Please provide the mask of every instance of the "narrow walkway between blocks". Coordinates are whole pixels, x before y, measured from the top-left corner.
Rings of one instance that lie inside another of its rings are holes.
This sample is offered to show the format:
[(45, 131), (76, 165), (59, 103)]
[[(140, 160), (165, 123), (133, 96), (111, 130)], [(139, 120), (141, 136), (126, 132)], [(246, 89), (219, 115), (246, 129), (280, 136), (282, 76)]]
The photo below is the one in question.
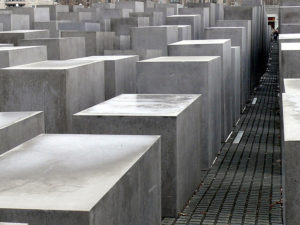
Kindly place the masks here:
[(227, 142), (223, 146), (215, 163), (205, 176), (199, 188), (189, 202), (186, 207), (177, 219), (171, 218), (165, 218), (161, 225), (172, 225), (187, 224), (194, 225), (198, 224), (213, 225), (238, 225), (242, 224), (249, 225), (255, 224), (260, 225), (268, 224), (277, 225), (282, 224), (281, 189), (282, 180), (281, 169), (280, 128), (280, 122), (278, 98), (278, 43), (273, 43), (266, 73), (262, 77), (259, 85), (256, 89), (251, 97), (250, 102), (245, 109), (233, 133)]

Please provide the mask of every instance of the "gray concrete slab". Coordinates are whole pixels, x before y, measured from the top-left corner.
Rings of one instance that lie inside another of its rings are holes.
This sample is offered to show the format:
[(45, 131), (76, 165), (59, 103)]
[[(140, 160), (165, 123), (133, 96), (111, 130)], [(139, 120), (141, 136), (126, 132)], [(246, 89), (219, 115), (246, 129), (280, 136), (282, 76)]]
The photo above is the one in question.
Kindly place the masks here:
[(287, 34), (279, 34), (278, 41), (279, 39), (279, 47), (281, 47), (280, 45), (281, 43), (290, 42), (300, 42), (300, 33), (289, 33)]
[(134, 50), (106, 50), (104, 51), (104, 55), (139, 55), (139, 59), (141, 60), (153, 58), (159, 57), (163, 55), (161, 49), (136, 49)]
[(84, 60), (80, 61), (64, 60), (66, 61), (46, 61), (1, 69), (0, 72), (0, 111), (44, 111), (45, 115), (45, 128), (47, 133), (65, 133), (71, 130), (72, 124), (72, 116), (73, 114), (93, 105), (100, 102), (104, 101), (105, 86), (104, 85), (104, 62), (95, 61), (93, 62), (88, 62)]
[(101, 10), (99, 16), (100, 14), (100, 18), (106, 19), (121, 18), (127, 18), (129, 17), (129, 13), (133, 12), (133, 10), (129, 9), (110, 9), (112, 8), (109, 9)]
[(300, 6), (300, 2), (297, 0), (280, 0), (280, 5), (283, 6)]
[(48, 60), (63, 60), (82, 57), (85, 57), (85, 38), (83, 37), (69, 37), (65, 38), (49, 38), (35, 39), (19, 40), (18, 43), (19, 46), (36, 46), (43, 45), (47, 47), (47, 56)]
[(233, 114), (233, 120), (232, 120), (234, 124), (239, 120), (242, 109), (241, 108), (241, 103), (240, 99), (242, 91), (241, 90), (241, 72), (240, 65), (241, 67), (240, 60), (240, 47), (238, 46), (232, 46), (231, 48), (232, 52), (231, 50), (232, 61), (231, 59), (232, 67), (232, 72), (234, 75), (234, 93), (233, 98), (234, 106), (234, 110), (232, 110)]
[(189, 25), (177, 25), (178, 27), (178, 41), (186, 40), (190, 40), (192, 39), (191, 35), (192, 37), (191, 26)]
[(173, 8), (174, 10), (174, 14), (177, 15), (179, 10), (179, 9), (183, 8), (183, 5), (181, 4), (173, 3), (169, 4), (163, 3), (155, 3), (155, 8)]
[(283, 93), (292, 94), (300, 94), (300, 79), (293, 79), (289, 78), (287, 79), (283, 79), (284, 89), (283, 88)]
[(130, 50), (131, 48), (131, 39), (130, 35), (117, 35), (119, 36), (114, 36), (114, 43), (113, 41), (114, 46), (113, 46), (115, 50)]
[(280, 24), (289, 24), (300, 23), (300, 6), (281, 6), (279, 9), (279, 18)]
[(215, 26), (216, 18), (217, 18), (216, 15), (216, 4), (214, 3), (187, 3), (188, 7), (193, 8), (208, 8), (209, 10), (209, 26)]
[(167, 48), (168, 44), (173, 43), (178, 41), (178, 27), (174, 26), (151, 26), (147, 27), (143, 27), (133, 28), (131, 30), (131, 45), (133, 49), (162, 49), (164, 57), (168, 55)]
[(151, 225), (160, 223), (161, 215), (160, 190), (161, 180), (160, 171), (161, 167), (160, 154), (160, 138), (156, 136), (81, 135), (41, 135), (13, 149), (0, 157), (0, 176), (3, 183), (0, 194), (0, 216), (3, 221), (12, 221), (26, 223), (33, 225), (60, 224), (65, 225), (70, 224), (74, 225), (91, 224), (144, 224)]
[(27, 225), (29, 224), (21, 223), (12, 223), (0, 222), (0, 225)]
[(14, 30), (12, 31), (4, 31), (0, 32), (0, 43), (11, 43), (17, 46), (18, 40), (24, 39), (41, 38), (48, 38), (49, 36), (49, 31), (47, 30)]
[(1, 139), (0, 148), (0, 155), (24, 142), (33, 138), (40, 134), (45, 132), (44, 127), (44, 116), (43, 112), (0, 112), (0, 141)]
[(80, 31), (84, 31), (88, 32), (92, 31), (99, 32), (101, 31), (100, 24), (101, 23), (93, 22), (71, 22), (69, 23), (59, 23), (58, 25), (58, 29), (64, 31), (62, 30)]
[(69, 6), (67, 5), (37, 5), (38, 8), (45, 8), (45, 7), (49, 8), (50, 18), (51, 22), (52, 21), (57, 19), (57, 13), (60, 12), (69, 12)]
[(201, 37), (200, 33), (202, 29), (201, 26), (201, 19), (200, 15), (174, 15), (172, 16), (168, 16), (166, 19), (166, 24), (169, 25), (190, 25), (191, 27), (192, 36), (192, 40), (196, 40), (201, 38)]
[(201, 116), (201, 100), (200, 95), (134, 95), (121, 95), (110, 100), (87, 109), (74, 115), (74, 131), (79, 133), (94, 134), (139, 134), (148, 135), (150, 134), (161, 135), (162, 141), (162, 153), (161, 157), (162, 165), (162, 216), (175, 216), (180, 212), (199, 184), (198, 183), (201, 173), (201, 160), (200, 138)]
[(155, 11), (151, 12), (144, 12), (134, 13), (130, 13), (130, 17), (148, 17), (149, 19), (149, 25), (152, 26), (158, 26), (163, 25), (165, 20), (163, 12), (160, 12)]
[(41, 30), (48, 30), (49, 32), (49, 37), (53, 38), (57, 38), (60, 37), (60, 32), (58, 28), (59, 24), (64, 23), (69, 23), (72, 21), (67, 21), (59, 20), (61, 21), (55, 20), (54, 21), (44, 22), (34, 22), (34, 29)]
[(162, 12), (163, 14), (163, 24), (166, 24), (166, 17), (169, 16), (174, 15), (176, 14), (174, 8), (170, 8), (166, 7), (168, 8), (145, 8), (145, 12), (151, 13), (154, 12)]
[(4, 47), (0, 48), (0, 68), (2, 68), (21, 65), (31, 63), (43, 61), (47, 60), (47, 48), (44, 46), (24, 46), (22, 47)]
[(1, 14), (0, 17), (0, 23), (4, 24), (3, 25), (3, 31), (18, 30), (28, 30), (30, 29), (30, 25), (29, 16), (30, 15), (7, 14)]
[(280, 27), (280, 33), (283, 34), (296, 33), (300, 33), (300, 23), (292, 23), (288, 24), (281, 24)]
[(231, 115), (234, 107), (233, 100), (234, 89), (232, 83), (234, 79), (231, 69), (231, 40), (227, 39), (217, 39), (213, 40), (200, 40), (184, 41), (178, 42), (168, 45), (168, 51), (170, 56), (221, 56), (221, 72), (222, 73), (218, 74), (220, 82), (221, 88), (220, 92), (221, 104), (221, 140), (224, 141), (226, 140), (231, 131), (232, 125), (233, 124)]
[(95, 14), (92, 12), (58, 12), (57, 15), (57, 20), (68, 20), (76, 23), (77, 22), (82, 22), (87, 20), (90, 21), (94, 19), (95, 19)]
[(249, 66), (251, 58), (247, 55), (246, 30), (244, 27), (212, 27), (208, 28), (205, 28), (205, 35), (207, 39), (231, 39), (231, 45), (234, 46), (240, 46), (241, 56), (241, 66), (242, 70), (241, 73), (242, 82), (242, 86), (241, 90), (243, 90), (243, 92), (241, 96), (241, 103), (242, 107), (244, 107), (250, 95), (250, 77), (248, 77), (249, 73), (247, 73), (247, 66), (248, 64)]
[(114, 97), (124, 93), (132, 94), (136, 93), (136, 63), (139, 59), (139, 56), (135, 55), (125, 56), (110, 56), (93, 56), (82, 58), (76, 59), (74, 60), (100, 61), (104, 61), (105, 69), (104, 68), (105, 78), (105, 99), (107, 100)]
[(12, 10), (13, 14), (29, 15), (30, 27), (32, 30), (34, 22), (45, 22), (50, 21), (50, 13), (49, 8), (45, 7), (46, 8), (40, 8), (22, 7), (11, 7), (10, 10)]
[(149, 26), (149, 17), (132, 17), (130, 18), (125, 18), (111, 19), (111, 30), (115, 32), (117, 36), (118, 35), (130, 35), (130, 28), (136, 27), (140, 27)]
[(144, 94), (202, 94), (202, 105), (207, 107), (201, 107), (201, 147), (202, 151), (201, 160), (201, 165), (204, 168), (208, 168), (211, 164), (220, 148), (221, 138), (221, 75), (221, 57), (215, 57), (187, 56), (177, 57), (174, 56), (170, 57), (162, 57), (141, 61), (137, 63), (137, 93)]
[(134, 1), (120, 1), (115, 3), (115, 8), (118, 9), (130, 9), (134, 12), (144, 12), (144, 2)]
[(85, 44), (86, 56), (102, 55), (104, 54), (104, 50), (113, 50), (114, 46), (113, 47), (113, 42), (115, 33), (113, 32), (90, 32), (70, 31), (62, 31), (61, 33), (61, 37), (85, 37)]
[(300, 94), (282, 94), (283, 120), (283, 132), (284, 136), (283, 149), (283, 171), (284, 187), (283, 185), (284, 196), (285, 216), (286, 214), (285, 223), (288, 225), (297, 224), (300, 219), (299, 211), (300, 207), (299, 205), (300, 197), (299, 193), (300, 187), (300, 172), (299, 161), (300, 157), (299, 140), (300, 140), (299, 133), (299, 128), (300, 124), (299, 117), (299, 112)]

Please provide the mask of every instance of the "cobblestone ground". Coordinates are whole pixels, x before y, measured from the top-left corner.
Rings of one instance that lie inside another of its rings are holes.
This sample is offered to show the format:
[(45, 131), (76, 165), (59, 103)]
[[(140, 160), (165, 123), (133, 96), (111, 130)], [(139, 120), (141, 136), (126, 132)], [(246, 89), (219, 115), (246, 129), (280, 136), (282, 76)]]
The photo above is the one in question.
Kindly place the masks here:
[[(280, 124), (278, 98), (278, 45), (274, 43), (271, 51), (267, 70), (261, 80), (259, 85), (251, 97), (250, 102), (245, 109), (230, 139), (224, 144), (214, 165), (209, 169), (204, 177), (199, 189), (194, 195), (178, 218), (165, 218), (161, 225), (172, 225), (187, 224), (194, 225), (198, 224), (215, 225), (238, 225), (242, 224), (249, 225), (255, 224), (260, 225), (270, 224), (275, 225), (283, 224), (282, 219), (281, 194), (281, 160), (280, 137)], [(236, 136), (243, 134), (242, 139), (237, 143)]]

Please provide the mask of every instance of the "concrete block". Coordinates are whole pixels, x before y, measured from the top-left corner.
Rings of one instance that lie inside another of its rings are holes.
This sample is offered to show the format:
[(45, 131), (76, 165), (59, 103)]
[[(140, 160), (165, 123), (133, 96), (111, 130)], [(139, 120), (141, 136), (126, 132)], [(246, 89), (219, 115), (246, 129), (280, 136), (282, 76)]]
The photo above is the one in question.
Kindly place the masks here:
[(50, 15), (49, 8), (45, 7), (46, 8), (39, 8), (21, 7), (11, 7), (10, 9), (12, 10), (13, 14), (29, 15), (30, 24), (30, 28), (33, 29), (33, 26), (34, 22), (46, 22), (50, 21)]
[(231, 117), (234, 106), (233, 101), (234, 89), (232, 81), (234, 78), (231, 69), (231, 41), (227, 39), (218, 39), (214, 40), (201, 40), (183, 41), (171, 44), (168, 47), (169, 55), (172, 56), (221, 56), (221, 72), (222, 73), (218, 74), (221, 88), (220, 92), (221, 104), (221, 140), (224, 141), (226, 140), (232, 129), (233, 122)]
[(79, 10), (84, 8), (84, 5), (69, 5), (69, 12), (78, 12)]
[(63, 133), (70, 132), (72, 125), (72, 116), (73, 114), (104, 100), (105, 87), (104, 84), (104, 62), (94, 61), (95, 62), (65, 60), (67, 61), (46, 61), (1, 69), (0, 72), (0, 111), (44, 111), (45, 115), (45, 124), (46, 132), (51, 133)]
[(144, 27), (132, 28), (131, 31), (131, 45), (133, 49), (160, 49), (163, 51), (163, 55), (168, 56), (167, 49), (168, 44), (173, 43), (178, 41), (178, 27), (174, 26), (150, 26), (148, 27)]
[(280, 76), (280, 81), (281, 91), (282, 89), (283, 79), (286, 78), (300, 78), (299, 63), (297, 58), (299, 57), (300, 53), (300, 43), (298, 42), (292, 42), (288, 43), (282, 43), (281, 45), (280, 61), (279, 63), (280, 71), (279, 78)]
[(119, 36), (115, 36), (114, 39), (114, 49), (119, 50), (127, 50), (131, 49), (131, 40), (130, 35), (121, 35)]
[(41, 38), (48, 38), (49, 36), (49, 31), (47, 30), (15, 30), (13, 31), (4, 31), (0, 32), (0, 43), (11, 43), (17, 46), (18, 40), (24, 39)]
[(281, 24), (280, 27), (280, 33), (283, 34), (296, 33), (300, 33), (300, 23), (296, 23), (292, 24)]
[(0, 225), (27, 225), (29, 224), (21, 223), (12, 223), (0, 222)]
[(81, 23), (76, 22), (72, 22), (70, 23), (62, 23), (58, 24), (58, 29), (61, 30), (81, 31), (90, 32), (94, 32), (101, 31), (100, 27), (100, 23), (92, 22), (79, 22)]
[(289, 24), (300, 23), (300, 6), (281, 6), (279, 10), (279, 18), (280, 24)]
[(219, 20), (224, 20), (224, 5), (222, 4), (217, 4), (215, 5), (216, 9), (215, 7), (216, 11), (216, 21)]
[(43, 112), (0, 112), (0, 137), (1, 141), (0, 146), (0, 155), (15, 147), (27, 141), (44, 132), (44, 117)]
[(189, 3), (187, 4), (189, 8), (208, 8), (209, 10), (209, 26), (215, 26), (216, 18), (217, 18), (216, 15), (216, 4), (212, 3)]
[(124, 93), (136, 93), (136, 63), (139, 59), (139, 56), (135, 55), (130, 56), (94, 56), (77, 59), (74, 60), (84, 61), (82, 60), (92, 61), (104, 61), (105, 87), (105, 100), (107, 100), (114, 97)]
[(178, 25), (178, 41), (186, 40), (190, 40), (192, 39), (191, 35), (192, 37), (191, 26), (189, 25)]
[(59, 24), (64, 23), (69, 23), (72, 21), (60, 21), (54, 20), (56, 21), (42, 22), (34, 22), (34, 29), (39, 30), (48, 30), (49, 32), (49, 37), (53, 38), (57, 38), (60, 37), (60, 33), (59, 28), (58, 29)]
[(0, 48), (0, 68), (2, 68), (21, 65), (31, 63), (47, 60), (47, 50), (45, 46), (32, 46), (28, 47), (4, 47)]
[(283, 79), (284, 88), (283, 89), (283, 93), (292, 94), (300, 94), (300, 79), (294, 79), (288, 78), (290, 79)]
[(183, 9), (179, 9), (179, 14), (182, 15), (200, 15), (201, 17), (200, 35), (201, 40), (202, 39), (206, 38), (204, 36), (204, 28), (209, 27), (209, 8), (181, 8)]
[(279, 34), (279, 39), (278, 37), (279, 43), (279, 48), (281, 44), (281, 43), (292, 42), (300, 42), (300, 33), (289, 33), (287, 34)]
[(246, 31), (245, 27), (213, 27), (209, 28), (205, 28), (205, 35), (207, 39), (231, 39), (231, 45), (234, 46), (240, 46), (241, 56), (241, 66), (242, 70), (241, 74), (242, 74), (241, 78), (242, 80), (242, 88), (243, 92), (241, 96), (241, 103), (242, 107), (244, 107), (250, 95), (250, 79), (248, 76), (247, 65), (249, 65), (251, 59), (247, 54)]
[(45, 7), (49, 8), (50, 17), (50, 21), (57, 20), (57, 13), (62, 12), (69, 12), (69, 6), (67, 5), (37, 5), (38, 8), (45, 8)]
[(118, 9), (131, 9), (133, 13), (134, 12), (144, 12), (144, 2), (134, 1), (120, 1), (115, 3), (115, 8)]
[(11, 44), (1, 44), (0, 42), (0, 48), (5, 47), (13, 47), (15, 45)]
[(168, 16), (166, 19), (167, 26), (168, 25), (190, 25), (191, 27), (192, 35), (192, 39), (195, 40), (200, 39), (201, 37), (200, 33), (202, 29), (201, 26), (201, 19), (200, 15), (174, 15), (172, 16)]
[(85, 38), (83, 37), (69, 37), (65, 38), (50, 38), (34, 39), (20, 40), (17, 45), (24, 46), (36, 46), (43, 45), (47, 47), (47, 56), (48, 60), (63, 60), (82, 57), (85, 57)]
[(232, 65), (232, 73), (234, 76), (234, 93), (233, 98), (234, 106), (234, 110), (232, 110), (233, 114), (233, 120), (234, 124), (233, 125), (238, 121), (240, 117), (241, 107), (241, 103), (240, 99), (242, 91), (241, 88), (241, 81), (240, 54), (240, 47), (238, 46), (233, 46), (231, 47), (231, 51), (232, 61), (231, 59)]
[(131, 13), (134, 11), (130, 9), (106, 9), (101, 11), (100, 17), (104, 19), (111, 19), (124, 18), (128, 18), (130, 13)]
[(175, 15), (175, 13), (174, 8), (147, 8), (146, 7), (145, 12), (149, 13), (156, 12), (162, 12), (163, 14), (163, 24), (166, 24), (166, 17), (168, 16)]
[(162, 216), (176, 216), (183, 208), (185, 204), (190, 198), (197, 187), (201, 173), (200, 160), (201, 155), (200, 142), (201, 112), (201, 100), (200, 95), (122, 95), (78, 113), (74, 117), (75, 132), (93, 134), (128, 134), (132, 135), (137, 134), (149, 135), (150, 134), (161, 135), (162, 141), (162, 152), (161, 159), (162, 165), (161, 169), (162, 177)]
[(141, 61), (137, 63), (137, 93), (142, 94), (202, 94), (202, 105), (207, 107), (201, 107), (201, 150), (201, 166), (204, 168), (208, 168), (211, 164), (220, 148), (221, 138), (221, 96), (221, 61), (220, 57), (199, 57), (186, 56), (182, 57), (162, 57)]
[(288, 225), (297, 224), (300, 219), (299, 211), (300, 209), (299, 203), (300, 199), (299, 191), (300, 189), (300, 169), (299, 162), (300, 158), (299, 139), (300, 141), (299, 132), (300, 123), (299, 119), (300, 95), (298, 94), (282, 94), (283, 123), (283, 136), (284, 134), (282, 149), (283, 147), (283, 190), (284, 194), (283, 197), (285, 216), (285, 224)]
[(8, 14), (1, 14), (0, 17), (0, 23), (4, 24), (3, 25), (3, 31), (18, 30), (29, 30), (30, 28), (30, 26), (29, 15), (24, 15), (12, 14), (6, 15)]
[(163, 55), (162, 52), (162, 50), (158, 49), (137, 49), (135, 50), (106, 50), (104, 51), (104, 55), (139, 55), (139, 59), (141, 60), (153, 58), (159, 57)]
[(39, 136), (15, 148), (6, 154), (0, 156), (0, 179), (4, 182), (0, 196), (0, 218), (4, 221), (13, 221), (26, 223), (34, 225), (58, 224), (62, 225), (103, 224), (143, 224), (148, 225), (159, 224), (161, 219), (160, 187), (161, 183), (160, 138), (156, 136), (81, 135), (59, 135), (49, 134)]
[(117, 36), (118, 35), (130, 35), (130, 28), (136, 27), (140, 27), (149, 26), (149, 18), (147, 17), (130, 17), (132, 18), (127, 18), (111, 19), (111, 30), (115, 32)]
[(114, 32), (88, 32), (68, 31), (62, 31), (61, 34), (62, 37), (85, 37), (85, 44), (86, 56), (103, 55), (105, 49), (111, 50), (114, 48), (113, 44), (114, 36)]
[(130, 13), (130, 17), (148, 17), (149, 19), (149, 25), (152, 26), (157, 26), (164, 25), (165, 20), (163, 12), (160, 12), (154, 11), (152, 12), (135, 13)]
[(280, 0), (280, 5), (283, 6), (300, 6), (300, 2), (297, 0)]
[(155, 6), (157, 8), (173, 8), (174, 10), (174, 14), (177, 15), (179, 10), (179, 9), (183, 8), (183, 5), (181, 4), (171, 3), (173, 4), (168, 4), (156, 3)]
[(61, 12), (57, 13), (57, 20), (68, 20), (76, 23), (77, 22), (90, 21), (94, 19), (95, 15), (91, 12)]

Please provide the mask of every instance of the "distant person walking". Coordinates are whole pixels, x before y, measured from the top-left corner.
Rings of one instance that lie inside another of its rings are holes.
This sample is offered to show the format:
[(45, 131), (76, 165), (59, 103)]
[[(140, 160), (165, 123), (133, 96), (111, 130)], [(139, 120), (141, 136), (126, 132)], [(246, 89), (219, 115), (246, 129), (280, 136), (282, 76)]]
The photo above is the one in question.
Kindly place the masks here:
[(274, 40), (276, 43), (279, 35), (277, 28), (275, 31), (274, 29), (273, 36)]

